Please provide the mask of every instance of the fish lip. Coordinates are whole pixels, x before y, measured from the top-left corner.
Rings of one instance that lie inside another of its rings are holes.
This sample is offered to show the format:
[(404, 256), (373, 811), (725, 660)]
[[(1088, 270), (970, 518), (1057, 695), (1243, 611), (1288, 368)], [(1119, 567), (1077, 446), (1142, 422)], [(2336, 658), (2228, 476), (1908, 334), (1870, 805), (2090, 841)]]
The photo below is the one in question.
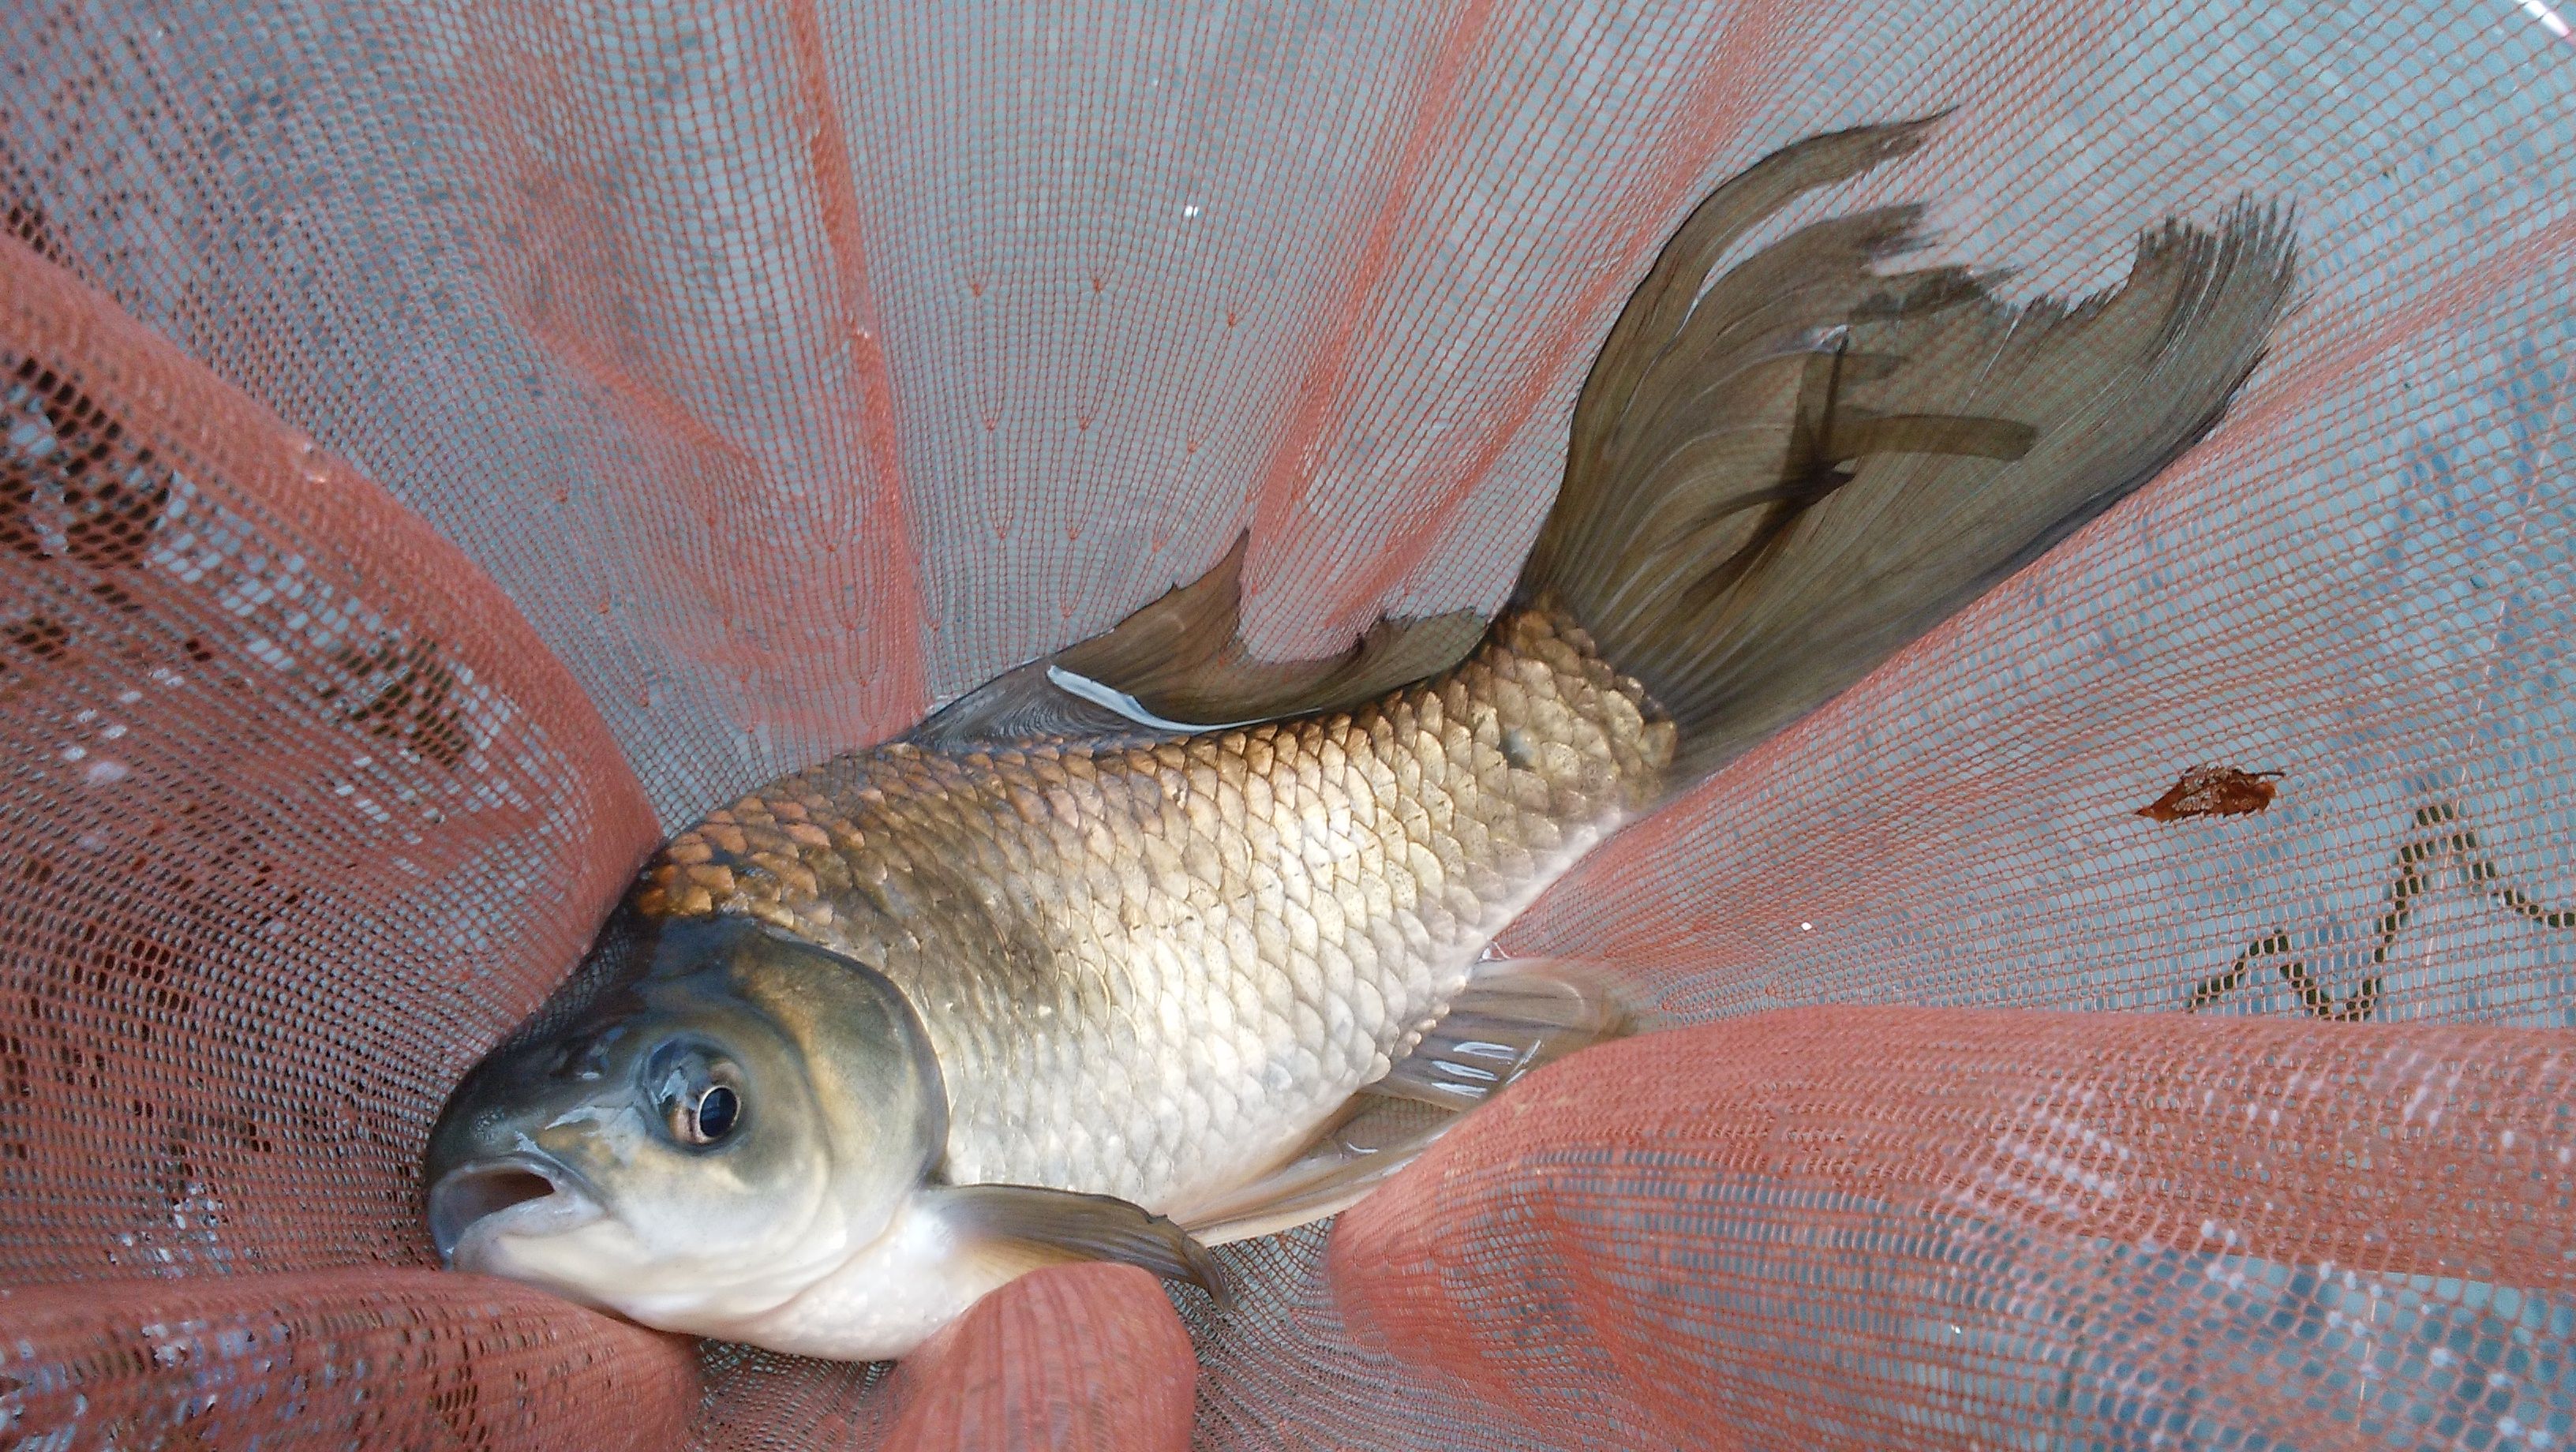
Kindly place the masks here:
[[(503, 1233), (548, 1235), (566, 1232), (605, 1218), (605, 1207), (573, 1171), (549, 1158), (526, 1152), (477, 1158), (446, 1171), (431, 1188), (426, 1200), (431, 1233), (442, 1263), (454, 1269), (458, 1251), (471, 1236), (485, 1240)], [(528, 1194), (522, 1184), (529, 1176), (545, 1182), (545, 1194)]]

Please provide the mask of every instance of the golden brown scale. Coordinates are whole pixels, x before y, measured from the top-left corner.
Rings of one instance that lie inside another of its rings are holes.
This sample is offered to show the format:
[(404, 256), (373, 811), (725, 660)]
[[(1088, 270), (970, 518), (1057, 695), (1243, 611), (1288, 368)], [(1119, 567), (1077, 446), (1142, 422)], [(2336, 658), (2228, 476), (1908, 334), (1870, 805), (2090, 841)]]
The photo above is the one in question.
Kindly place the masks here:
[(1477, 652), (1453, 671), (1352, 711), (1151, 742), (1058, 741), (952, 756), (897, 742), (782, 779), (681, 833), (648, 870), (634, 903), (650, 916), (746, 913), (880, 968), (911, 998), (935, 1045), (952, 1101), (948, 1172), (958, 1182), (1034, 1183), (1111, 1194), (1175, 1215), (1265, 1169), (1412, 1044), (1459, 990), (1480, 947), (1587, 846), (1661, 793), (1674, 733), (1561, 615), (1530, 608), (1502, 616)]

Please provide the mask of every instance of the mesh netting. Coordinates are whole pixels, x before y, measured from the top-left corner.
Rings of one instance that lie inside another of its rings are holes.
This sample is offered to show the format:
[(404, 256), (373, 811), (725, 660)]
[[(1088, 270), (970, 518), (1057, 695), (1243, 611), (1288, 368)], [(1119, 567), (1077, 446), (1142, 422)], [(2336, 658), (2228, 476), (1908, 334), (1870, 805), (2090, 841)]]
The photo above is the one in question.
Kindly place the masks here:
[[(284, 6), (28, 1), (0, 11), (0, 1276), (0, 1443), (40, 1445), (895, 1446), (2565, 1446), (2575, 1435), (2576, 819), (2570, 816), (2576, 337), (2576, 44), (2544, 0), (2380, 7), (1547, 3), (1398, 6)], [(1551, 1068), (1337, 1225), (1228, 1248), (1245, 1304), (1186, 1324), (1137, 1273), (1078, 1267), (1015, 1284), (898, 1372), (687, 1345), (499, 1283), (430, 1273), (416, 1171), (429, 1121), (454, 1079), (560, 978), (657, 834), (779, 772), (882, 737), (1002, 668), (1101, 629), (1253, 530), (1247, 629), (1261, 649), (1305, 653), (1375, 616), (1495, 604), (1545, 510), (1581, 371), (1648, 254), (1707, 184), (1802, 134), (1954, 106), (1930, 151), (1797, 211), (1928, 196), (1950, 253), (2059, 293), (2114, 281), (2138, 226), (2256, 192), (2298, 205), (2302, 294), (2230, 421), (2173, 471), (1831, 706), (1600, 852), (1507, 935), (1509, 949), (1606, 961), (1666, 1030)], [(2135, 815), (2198, 765), (2281, 772), (2268, 811), (2162, 821)]]
[(695, 1406), (695, 1367), (684, 1344), (603, 1318), (572, 1318), (550, 1297), (485, 1279), (418, 1271), (336, 1271), (41, 1286), (0, 1293), (0, 1317), (14, 1338), (13, 1364), (0, 1385), (14, 1446), (193, 1449), (298, 1446), (469, 1448), (485, 1452), (561, 1443), (569, 1431), (603, 1452), (671, 1447), (686, 1435)]

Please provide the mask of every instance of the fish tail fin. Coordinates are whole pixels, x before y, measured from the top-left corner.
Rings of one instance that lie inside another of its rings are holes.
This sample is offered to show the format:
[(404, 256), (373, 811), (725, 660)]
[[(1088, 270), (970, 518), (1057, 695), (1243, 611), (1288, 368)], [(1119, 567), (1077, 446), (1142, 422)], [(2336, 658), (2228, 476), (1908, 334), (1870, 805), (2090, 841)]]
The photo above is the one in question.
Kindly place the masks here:
[(1952, 266), (1881, 272), (1879, 265), (1924, 245), (1920, 207), (1888, 206), (1792, 230), (1709, 281), (1728, 249), (1800, 194), (1854, 177), (1922, 146), (1937, 117), (1818, 136), (1776, 152), (1710, 193), (1670, 240), (1614, 326), (1577, 401), (1564, 484), (1519, 582), (1516, 599), (1566, 610), (1677, 725), (1675, 787), (1699, 778), (1824, 703), (1965, 604), (2144, 483), (2209, 431), (2256, 363), (2291, 290), (2294, 246), (2286, 210), (2241, 201), (2213, 230), (2172, 219), (2142, 235), (2126, 282), (2080, 302), (2003, 303), (1988, 290), (1994, 279)]

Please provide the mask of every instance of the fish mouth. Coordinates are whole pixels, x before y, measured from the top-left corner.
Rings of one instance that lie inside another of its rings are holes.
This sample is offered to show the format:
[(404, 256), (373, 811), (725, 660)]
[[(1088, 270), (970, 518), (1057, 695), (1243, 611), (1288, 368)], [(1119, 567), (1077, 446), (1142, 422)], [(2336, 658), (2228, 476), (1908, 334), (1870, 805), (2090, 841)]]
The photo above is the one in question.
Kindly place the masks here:
[(567, 1232), (605, 1217), (602, 1205), (562, 1166), (531, 1155), (515, 1154), (468, 1162), (441, 1176), (427, 1196), (431, 1235), (443, 1263), (455, 1267), (459, 1246), (475, 1231), (479, 1240), (503, 1233), (541, 1236)]

